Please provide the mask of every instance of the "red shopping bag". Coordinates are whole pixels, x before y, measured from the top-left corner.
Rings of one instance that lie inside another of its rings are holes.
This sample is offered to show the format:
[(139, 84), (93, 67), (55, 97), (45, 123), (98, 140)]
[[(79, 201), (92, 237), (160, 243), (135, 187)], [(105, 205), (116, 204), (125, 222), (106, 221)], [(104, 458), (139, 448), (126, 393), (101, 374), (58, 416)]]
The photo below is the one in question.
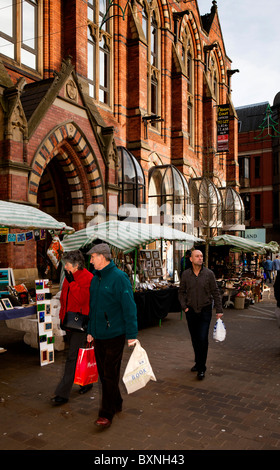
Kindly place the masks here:
[(74, 382), (76, 384), (83, 386), (94, 383), (98, 381), (98, 374), (96, 361), (95, 356), (94, 347), (88, 347), (86, 348), (80, 348), (79, 351), (76, 366)]

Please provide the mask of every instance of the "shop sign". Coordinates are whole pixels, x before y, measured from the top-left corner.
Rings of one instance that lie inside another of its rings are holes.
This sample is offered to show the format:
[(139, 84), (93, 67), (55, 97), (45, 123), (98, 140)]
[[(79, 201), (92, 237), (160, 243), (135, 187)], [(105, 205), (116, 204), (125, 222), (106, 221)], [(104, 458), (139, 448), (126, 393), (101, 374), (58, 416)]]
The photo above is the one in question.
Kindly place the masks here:
[(244, 238), (248, 240), (251, 240), (257, 242), (266, 243), (266, 229), (262, 228), (263, 229), (246, 229), (244, 232)]
[(228, 148), (229, 140), (229, 106), (230, 105), (227, 104), (223, 105), (219, 105), (218, 107), (217, 126), (217, 152), (224, 152), (228, 151), (229, 147)]

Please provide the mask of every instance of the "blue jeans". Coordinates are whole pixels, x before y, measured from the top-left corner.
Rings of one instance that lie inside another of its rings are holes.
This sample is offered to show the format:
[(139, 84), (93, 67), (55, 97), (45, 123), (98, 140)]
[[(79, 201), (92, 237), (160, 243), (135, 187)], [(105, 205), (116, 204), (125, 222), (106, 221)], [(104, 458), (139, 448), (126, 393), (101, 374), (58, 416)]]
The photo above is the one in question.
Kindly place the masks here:
[(208, 351), (208, 342), (209, 328), (212, 316), (212, 306), (210, 305), (203, 308), (200, 313), (196, 313), (191, 307), (186, 313), (186, 317), (193, 347), (195, 355), (195, 364), (199, 372), (206, 372), (206, 363)]

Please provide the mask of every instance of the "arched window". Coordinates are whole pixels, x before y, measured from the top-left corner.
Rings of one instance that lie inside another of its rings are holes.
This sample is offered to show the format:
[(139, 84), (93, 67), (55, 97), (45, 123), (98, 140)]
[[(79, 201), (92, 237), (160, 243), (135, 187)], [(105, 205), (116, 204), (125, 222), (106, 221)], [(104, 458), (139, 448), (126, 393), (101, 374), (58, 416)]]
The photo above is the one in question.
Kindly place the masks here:
[(148, 40), (148, 17), (145, 3), (144, 2), (142, 9), (142, 27), (146, 40)]
[(103, 35), (99, 44), (99, 101), (106, 104), (109, 104), (109, 93), (110, 73), (109, 75), (110, 67), (110, 63), (109, 65), (110, 57), (110, 53), (109, 48), (107, 45), (106, 40)]
[(111, 15), (109, 6), (109, 0), (88, 0), (88, 52), (87, 50), (88, 66), (87, 77), (89, 85), (89, 95), (96, 100), (109, 106), (111, 105), (111, 87), (112, 81), (110, 76), (112, 68), (111, 60), (112, 62), (112, 20), (108, 18)]
[(22, 66), (39, 71), (39, 57), (42, 63), (42, 55), (39, 56), (39, 42), (42, 43), (42, 22), (38, 22), (41, 17), (42, 2), (35, 0), (24, 0), (20, 1), (10, 0), (1, 0), (0, 27), (0, 54), (5, 56), (15, 61)]
[(194, 225), (199, 229), (198, 236), (208, 235), (209, 236), (214, 236), (218, 234), (218, 229), (222, 227), (223, 223), (222, 218), (222, 211), (223, 207), (222, 203), (222, 199), (219, 191), (213, 182), (209, 178), (203, 177), (201, 178), (193, 178), (190, 182), (190, 191), (194, 207)]
[(123, 147), (118, 147), (118, 150), (120, 158), (119, 179), (119, 184), (121, 188), (120, 199), (120, 205), (129, 204), (139, 207), (145, 203), (145, 181), (144, 174), (142, 168), (137, 160), (132, 153)]
[(228, 231), (232, 230), (236, 231), (245, 230), (245, 213), (244, 204), (242, 199), (239, 193), (231, 187), (224, 188), (219, 188), (222, 197), (223, 205), (223, 222), (224, 224), (223, 229)]
[(159, 221), (163, 223), (187, 232), (188, 233), (193, 233), (193, 215), (188, 185), (186, 180), (182, 173), (173, 165), (162, 165), (151, 168), (149, 174), (149, 218), (153, 221)]
[[(142, 9), (142, 27), (147, 43), (147, 115), (153, 114), (160, 116), (161, 111), (160, 102), (160, 28), (159, 19), (156, 8), (151, 5), (148, 8), (144, 0), (143, 0)], [(158, 121), (152, 121), (150, 125), (156, 128), (160, 125)]]
[(185, 32), (182, 39), (182, 59), (185, 69), (187, 77), (188, 88), (187, 93), (187, 131), (189, 139), (189, 144), (192, 148), (194, 145), (194, 116), (195, 110), (194, 106), (195, 102), (194, 97), (194, 56), (192, 42), (190, 34), (186, 26)]
[(212, 97), (216, 100), (217, 104), (219, 104), (219, 92), (218, 75), (219, 77), (218, 68), (218, 67), (214, 50), (210, 52), (209, 63), (209, 77), (211, 88), (212, 93)]

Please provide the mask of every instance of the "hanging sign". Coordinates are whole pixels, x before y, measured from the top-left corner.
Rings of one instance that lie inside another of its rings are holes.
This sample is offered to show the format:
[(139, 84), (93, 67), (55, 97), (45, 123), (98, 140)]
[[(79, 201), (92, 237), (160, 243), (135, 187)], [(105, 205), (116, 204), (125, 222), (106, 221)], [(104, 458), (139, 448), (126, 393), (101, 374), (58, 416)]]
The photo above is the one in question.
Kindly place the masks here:
[(230, 105), (227, 104), (223, 105), (219, 105), (218, 107), (217, 126), (217, 152), (225, 152), (229, 150), (228, 146), (229, 142), (229, 106)]

